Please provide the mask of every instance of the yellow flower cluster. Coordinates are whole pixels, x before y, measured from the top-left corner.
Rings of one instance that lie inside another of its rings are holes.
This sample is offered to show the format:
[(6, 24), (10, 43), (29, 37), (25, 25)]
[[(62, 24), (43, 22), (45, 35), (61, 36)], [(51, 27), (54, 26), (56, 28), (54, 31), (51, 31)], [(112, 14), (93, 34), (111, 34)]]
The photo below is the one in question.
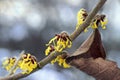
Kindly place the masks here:
[[(61, 52), (64, 50), (62, 49), (69, 48), (72, 46), (72, 43), (67, 33), (65, 32), (61, 32), (60, 34), (56, 34), (55, 37), (50, 40), (48, 44), (45, 45), (48, 46), (46, 50), (45, 51), (45, 55), (49, 55), (49, 53), (56, 51), (57, 52)], [(68, 68), (71, 66), (69, 65), (65, 62), (65, 58), (62, 57), (62, 55), (60, 55), (58, 56), (53, 60), (52, 59), (51, 64), (55, 64), (53, 63), (58, 62), (59, 65), (65, 67), (63, 68)]]
[(49, 53), (54, 51), (55, 50), (53, 45), (49, 45), (45, 51), (45, 55), (49, 55)]
[(50, 40), (48, 44), (45, 45), (49, 47), (45, 50), (45, 55), (47, 55), (52, 52), (55, 51), (60, 52), (64, 49), (66, 48), (70, 48), (72, 45), (72, 43), (67, 33), (65, 32), (63, 32), (59, 34), (56, 34), (54, 38)]
[(67, 64), (65, 60), (66, 60), (62, 55), (58, 55), (60, 56), (56, 56), (58, 57), (51, 61), (51, 64), (55, 64), (53, 63), (58, 62), (59, 67), (60, 66), (63, 66), (65, 68), (70, 68), (70, 66), (71, 65)]
[[(23, 54), (21, 57), (21, 58), (18, 62), (16, 67), (14, 71), (15, 72), (18, 68), (21, 69), (23, 74), (26, 74), (24, 73), (28, 74), (34, 69), (37, 67), (37, 62), (35, 57), (30, 54)], [(3, 65), (4, 68), (8, 71), (10, 71), (15, 64), (15, 62), (18, 60), (15, 58), (8, 58), (4, 60), (2, 65)]]
[[(105, 16), (106, 15), (96, 15), (92, 22), (91, 21), (90, 26), (89, 26), (83, 31), (85, 32), (89, 31), (87, 29), (91, 27), (93, 29), (99, 28), (97, 27), (100, 26), (103, 28), (101, 29), (106, 29), (106, 25), (108, 21)], [(80, 11), (78, 11), (77, 16), (77, 22), (76, 29), (78, 29), (78, 28), (82, 23), (83, 25), (83, 23), (88, 15), (88, 14), (85, 9), (80, 9)]]
[[(83, 25), (83, 23), (88, 15), (85, 9), (84, 10), (83, 8), (79, 10), (77, 14), (77, 23), (76, 28), (77, 30), (82, 23)], [(87, 29), (83, 30), (86, 32)]]
[(3, 61), (2, 66), (8, 71), (10, 71), (14, 64), (16, 60), (16, 58), (12, 57), (14, 58), (8, 58)]
[(32, 71), (37, 67), (37, 62), (35, 57), (30, 54), (26, 54), (22, 55), (22, 57), (18, 64), (19, 68), (24, 71), (22, 72), (23, 74), (26, 73), (28, 74)]
[(99, 24), (102, 28), (102, 29), (106, 29), (106, 25), (108, 21), (106, 17), (105, 19), (105, 15), (96, 15), (95, 19), (92, 21), (94, 22), (89, 25), (94, 29), (98, 28)]

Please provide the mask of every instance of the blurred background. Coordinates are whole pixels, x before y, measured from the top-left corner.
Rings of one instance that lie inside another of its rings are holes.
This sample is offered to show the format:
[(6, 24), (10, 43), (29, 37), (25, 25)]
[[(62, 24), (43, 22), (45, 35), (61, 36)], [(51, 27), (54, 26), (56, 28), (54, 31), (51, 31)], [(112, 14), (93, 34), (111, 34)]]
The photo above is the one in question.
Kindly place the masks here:
[[(84, 8), (89, 12), (96, 4), (99, 0), (0, 0), (0, 76), (4, 77), (7, 73), (8, 72), (3, 69), (1, 64), (3, 59), (6, 57), (18, 56), (21, 51), (24, 50), (36, 56), (38, 60), (40, 60), (44, 58), (44, 51), (46, 48), (45, 44), (57, 33), (59, 33), (62, 31), (67, 31), (69, 34), (73, 32), (75, 28), (77, 20), (76, 15), (78, 11), (80, 8)], [(101, 27), (100, 29), (104, 46), (106, 51), (107, 57), (107, 59), (111, 60), (116, 61), (119, 67), (120, 67), (120, 52), (119, 54), (120, 48), (120, 0), (108, 0), (105, 4), (99, 12), (99, 13), (104, 14), (106, 15), (108, 19), (107, 30), (101, 30)], [(89, 76), (83, 72), (80, 71), (74, 68), (66, 69), (64, 69), (60, 67), (56, 64), (56, 65), (47, 64), (44, 68), (23, 79), (19, 79), (22, 80), (69, 80), (95, 80), (93, 77)], [(73, 47), (67, 51), (71, 52), (70, 53), (74, 52), (89, 35), (91, 33), (91, 29), (86, 33), (82, 33), (73, 43)]]

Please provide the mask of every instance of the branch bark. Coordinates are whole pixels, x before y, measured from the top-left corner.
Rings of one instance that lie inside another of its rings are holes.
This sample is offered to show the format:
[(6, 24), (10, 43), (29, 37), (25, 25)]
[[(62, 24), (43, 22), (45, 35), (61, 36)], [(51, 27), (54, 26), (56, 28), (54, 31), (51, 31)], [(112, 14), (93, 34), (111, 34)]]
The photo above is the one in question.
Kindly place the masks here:
[(87, 27), (89, 26), (92, 19), (94, 18), (98, 11), (99, 11), (106, 1), (107, 0), (100, 0), (93, 10), (91, 11), (85, 21), (81, 26), (80, 24), (80, 27), (72, 33), (70, 37), (72, 41), (78, 37), (76, 36), (79, 36), (82, 31)]
[[(93, 10), (92, 10), (88, 16), (83, 24), (79, 26), (79, 28), (73, 32), (70, 36), (70, 38), (72, 41), (79, 36), (82, 31), (87, 27), (88, 27), (91, 21), (100, 9), (104, 4), (106, 1), (107, 0), (100, 0)], [(48, 63), (57, 56), (61, 54), (61, 53), (56, 52), (55, 56), (54, 54), (51, 54), (41, 61), (39, 63), (39, 68), (36, 68), (32, 73), (38, 70), (42, 68), (42, 66), (43, 68), (45, 64), (46, 65)], [(15, 80), (26, 77), (27, 76), (31, 74), (31, 73), (29, 74), (25, 74), (17, 73), (19, 74), (10, 75), (12, 76), (7, 76), (3, 78), (0, 79), (1, 80)]]

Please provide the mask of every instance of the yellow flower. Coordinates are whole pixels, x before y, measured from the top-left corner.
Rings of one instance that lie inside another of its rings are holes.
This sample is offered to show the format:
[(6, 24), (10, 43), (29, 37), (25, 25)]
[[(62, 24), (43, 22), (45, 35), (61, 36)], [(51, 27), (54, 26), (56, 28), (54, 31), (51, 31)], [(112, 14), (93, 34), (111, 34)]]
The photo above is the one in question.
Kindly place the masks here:
[(66, 63), (65, 59), (61, 56), (63, 55), (58, 55), (60, 56), (56, 56), (58, 57), (51, 61), (51, 64), (55, 64), (53, 63), (58, 62), (58, 65), (63, 67), (66, 68), (70, 68), (70, 65)]
[(50, 47), (49, 45), (45, 51), (45, 54), (46, 56), (51, 52), (55, 50), (53, 46), (51, 44)]
[[(25, 73), (28, 74), (32, 71), (37, 67), (37, 62), (35, 57), (30, 54), (23, 54), (20, 59), (20, 61), (19, 59), (16, 67), (13, 72), (15, 72), (18, 68), (21, 69), (23, 74)], [(12, 57), (14, 58), (8, 58), (4, 60), (2, 64), (4, 68), (8, 71), (10, 71), (14, 65), (16, 61), (16, 58)]]
[(103, 20), (100, 21), (102, 29), (106, 29), (106, 25), (108, 21), (106, 18), (102, 21)]
[(96, 21), (97, 23), (97, 20), (96, 20), (92, 23), (91, 27), (94, 29), (98, 28)]
[[(108, 21), (105, 17), (105, 15), (96, 15), (92, 22), (90, 23), (89, 27), (85, 28), (84, 32), (87, 32), (89, 30), (87, 29), (91, 27), (93, 29), (99, 28), (97, 27), (100, 26), (103, 28), (101, 29), (106, 29), (106, 25)], [(79, 10), (77, 14), (77, 21), (76, 28), (77, 30), (82, 23), (83, 25), (83, 23), (88, 15), (88, 14), (85, 9), (83, 9), (83, 8)]]
[(57, 39), (57, 34), (55, 37), (50, 40), (48, 44), (45, 45), (48, 46), (51, 44), (55, 44), (55, 40)]
[(66, 63), (65, 58), (63, 62), (63, 67), (66, 68), (70, 68), (70, 65)]
[(88, 30), (88, 28), (85, 28), (84, 32), (87, 32)]
[(51, 62), (52, 66), (56, 61), (56, 59), (53, 59)]
[[(77, 30), (82, 23), (83, 25), (83, 23), (88, 15), (85, 9), (84, 10), (83, 8), (79, 10), (77, 14), (77, 23), (76, 28)], [(86, 31), (86, 30), (85, 29), (85, 31)]]
[(57, 44), (58, 45), (54, 46), (56, 51), (61, 52), (64, 48), (69, 47), (69, 43), (68, 45), (69, 40), (67, 39), (65, 42), (62, 38), (57, 41)]
[(82, 8), (82, 9), (79, 10), (77, 14), (77, 21), (80, 26), (84, 21), (85, 18), (83, 14), (87, 13), (86, 12), (86, 10)]
[(19, 63), (19, 65), (18, 63), (19, 67), (23, 72), (21, 73), (26, 74), (24, 73), (28, 74), (34, 70), (37, 66), (36, 58), (30, 54), (24, 54), (22, 57), (22, 58)]
[(8, 71), (10, 71), (14, 64), (16, 60), (16, 58), (12, 57), (14, 58), (8, 58), (4, 60), (2, 64), (3, 68), (4, 68)]
[[(47, 55), (52, 52), (54, 51), (58, 52), (62, 52), (64, 50), (62, 49), (69, 48), (72, 46), (72, 42), (69, 37), (67, 33), (65, 32), (61, 32), (60, 34), (56, 34), (54, 38), (52, 38), (46, 46), (48, 46), (46, 50), (45, 51), (45, 55)], [(64, 67), (65, 68), (71, 67), (65, 62), (65, 58), (62, 57), (62, 55), (60, 55), (58, 56), (50, 62), (52, 63), (50, 64), (55, 64), (53, 63), (58, 62), (59, 65)]]
[(105, 15), (97, 15), (91, 24), (90, 24), (93, 29), (99, 28), (97, 27), (100, 26), (103, 28), (101, 29), (106, 29), (106, 25), (108, 21), (105, 17)]
[(48, 44), (45, 46), (49, 46), (48, 47), (45, 51), (45, 55), (47, 55), (53, 51), (61, 52), (62, 50), (66, 48), (70, 48), (72, 45), (72, 43), (67, 33), (65, 32), (63, 32), (59, 34), (56, 34), (56, 36), (50, 40)]

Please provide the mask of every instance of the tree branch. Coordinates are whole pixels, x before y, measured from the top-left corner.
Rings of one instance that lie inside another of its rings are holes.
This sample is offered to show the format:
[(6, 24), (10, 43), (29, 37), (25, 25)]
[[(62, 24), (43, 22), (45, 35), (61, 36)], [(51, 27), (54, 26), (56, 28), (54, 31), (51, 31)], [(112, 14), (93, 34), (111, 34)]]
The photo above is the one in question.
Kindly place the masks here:
[[(70, 36), (70, 38), (72, 41), (79, 36), (82, 31), (87, 27), (88, 27), (91, 21), (100, 9), (104, 4), (106, 1), (107, 0), (100, 0), (99, 2), (95, 7), (90, 13), (83, 24), (79, 26), (79, 28), (73, 32)], [(60, 55), (62, 53), (57, 52), (54, 54), (52, 53), (41, 61), (39, 63), (39, 67), (35, 69), (32, 73), (38, 70), (48, 63), (53, 59), (57, 57), (56, 56)], [(30, 72), (30, 74), (26, 74), (18, 73), (19, 74), (10, 75), (12, 76), (7, 76), (3, 78), (0, 79), (1, 80), (15, 80), (26, 77), (27, 76), (31, 74)]]
[(100, 0), (99, 2), (95, 7), (89, 14), (85, 21), (81, 26), (80, 24), (80, 27), (72, 33), (70, 37), (72, 41), (78, 37), (76, 36), (79, 36), (82, 31), (84, 31), (85, 28), (89, 26), (92, 19), (94, 18), (98, 11), (99, 11), (106, 1), (107, 0)]

